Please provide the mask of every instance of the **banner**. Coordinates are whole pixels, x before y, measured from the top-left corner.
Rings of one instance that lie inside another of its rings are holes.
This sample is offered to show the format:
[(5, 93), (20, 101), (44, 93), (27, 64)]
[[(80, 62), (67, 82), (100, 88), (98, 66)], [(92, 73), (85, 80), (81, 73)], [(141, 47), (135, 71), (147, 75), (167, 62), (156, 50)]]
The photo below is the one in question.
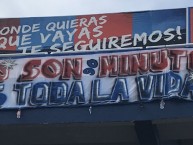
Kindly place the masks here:
[(52, 106), (67, 106), (90, 105), (108, 104), (117, 103), (129, 103), (139, 101), (150, 101), (163, 99), (178, 98), (192, 101), (193, 81), (193, 48), (185, 48), (167, 49), (163, 48), (158, 50), (130, 51), (126, 50), (106, 52), (78, 53), (55, 55), (45, 55), (29, 57), (27, 56), (17, 56), (9, 58), (4, 58), (0, 60), (0, 102), (1, 108), (21, 108), (25, 107)]
[(145, 48), (148, 46), (161, 46), (181, 44), (185, 44), (189, 41), (187, 38), (186, 17), (187, 15), (185, 7), (184, 9), (163, 10), (128, 13), (101, 14), (95, 15), (72, 16), (56, 17), (46, 17), (24, 18), (0, 19), (0, 53), (4, 54), (5, 53), (56, 53), (74, 51), (88, 51), (90, 50), (95, 51), (111, 49), (135, 48)]
[(55, 107), (84, 106), (141, 102), (145, 102), (175, 98), (189, 101), (193, 100), (192, 92), (193, 90), (193, 47), (191, 44), (193, 41), (193, 8), (179, 9), (152, 11), (128, 13), (105, 14), (80, 16), (25, 18), (0, 19), (0, 106), (2, 109), (13, 108)]

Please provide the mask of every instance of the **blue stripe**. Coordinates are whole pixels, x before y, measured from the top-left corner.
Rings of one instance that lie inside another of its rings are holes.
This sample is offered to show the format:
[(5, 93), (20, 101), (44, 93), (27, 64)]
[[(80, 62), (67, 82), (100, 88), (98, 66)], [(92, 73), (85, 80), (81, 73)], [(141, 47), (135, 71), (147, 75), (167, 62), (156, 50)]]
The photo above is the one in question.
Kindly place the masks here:
[[(55, 32), (51, 31), (47, 31), (46, 28), (47, 25), (52, 22), (62, 24), (60, 23), (64, 22), (68, 20), (72, 20), (77, 18), (74, 16), (68, 16), (64, 17), (44, 17), (26, 18), (21, 18), (20, 21), (20, 25), (28, 25), (32, 26), (34, 24), (40, 24), (40, 30), (39, 32), (31, 33), (26, 33), (28, 34), (32, 34), (31, 39), (31, 44), (25, 46), (31, 46), (42, 45), (42, 49), (45, 48), (46, 48), (54, 44), (55, 43), (59, 43), (62, 47), (62, 43), (59, 39), (54, 42), (52, 42), (52, 39), (56, 31), (58, 31), (58, 29), (57, 28)], [(74, 28), (68, 28), (70, 29), (61, 30), (64, 36), (64, 40), (65, 42), (69, 42), (68, 38), (69, 38), (67, 33), (66, 30), (70, 30), (68, 31), (72, 32)], [(51, 34), (51, 35), (46, 43), (41, 43), (40, 34), (41, 33), (43, 33), (45, 36)], [(20, 36), (22, 36), (22, 33), (20, 33)], [(74, 41), (74, 38), (71, 40)], [(30, 50), (30, 49), (31, 48), (27, 49)]]
[(168, 29), (169, 28), (176, 28), (177, 26), (181, 26), (181, 29), (185, 29), (186, 27), (186, 9), (174, 9), (172, 10), (167, 10), (151, 11), (143, 12), (133, 13), (133, 34), (139, 33), (140, 34), (144, 32), (145, 32), (149, 35), (150, 34), (154, 31), (157, 30), (161, 30), (162, 32)]

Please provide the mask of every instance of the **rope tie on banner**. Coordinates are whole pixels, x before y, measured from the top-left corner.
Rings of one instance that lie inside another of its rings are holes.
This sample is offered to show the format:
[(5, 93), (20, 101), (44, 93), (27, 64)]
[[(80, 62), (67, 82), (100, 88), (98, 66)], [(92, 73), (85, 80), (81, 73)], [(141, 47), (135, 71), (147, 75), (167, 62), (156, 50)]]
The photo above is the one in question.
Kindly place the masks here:
[(21, 117), (21, 109), (19, 108), (16, 114), (17, 119), (20, 119)]
[(90, 105), (89, 110), (90, 116), (92, 113), (92, 105), (91, 107)]
[(163, 98), (160, 102), (160, 109), (164, 109), (165, 107), (165, 103)]

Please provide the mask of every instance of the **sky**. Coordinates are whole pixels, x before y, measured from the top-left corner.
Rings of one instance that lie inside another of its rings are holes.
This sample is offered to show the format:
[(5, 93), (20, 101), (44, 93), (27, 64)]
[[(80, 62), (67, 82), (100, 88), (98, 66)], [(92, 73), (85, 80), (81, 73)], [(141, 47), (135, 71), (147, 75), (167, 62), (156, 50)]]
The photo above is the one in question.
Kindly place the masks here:
[(176, 8), (193, 7), (193, 0), (1, 0), (0, 7), (0, 18), (26, 17), (48, 16), (62, 16), (75, 15), (94, 14), (105, 13), (126, 12), (141, 11), (148, 10), (152, 10), (165, 9)]

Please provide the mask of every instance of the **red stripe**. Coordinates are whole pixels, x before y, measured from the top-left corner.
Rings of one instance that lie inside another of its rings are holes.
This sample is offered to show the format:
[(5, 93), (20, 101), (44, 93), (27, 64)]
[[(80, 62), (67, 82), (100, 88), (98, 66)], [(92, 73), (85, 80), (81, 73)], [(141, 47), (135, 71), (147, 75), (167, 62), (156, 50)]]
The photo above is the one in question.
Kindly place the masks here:
[[(14, 26), (16, 27), (20, 25), (20, 19), (1, 19), (0, 22), (0, 30), (4, 28), (5, 27), (10, 27), (10, 29), (13, 25)], [(0, 34), (0, 37), (6, 37), (8, 40), (10, 36), (13, 36), (13, 41), (16, 40), (16, 35), (17, 37), (16, 33), (12, 33), (14, 34), (8, 34), (5, 36), (1, 36)], [(2, 50), (16, 50), (17, 48), (17, 46), (11, 46), (8, 44), (7, 43), (6, 47), (7, 48)]]
[[(98, 37), (97, 38), (93, 37), (93, 28), (97, 27), (96, 26), (95, 24), (90, 25), (88, 28), (90, 32), (90, 39), (93, 39), (95, 43), (97, 39), (108, 38), (112, 36), (116, 36), (119, 37), (123, 35), (127, 35), (130, 34), (132, 35), (132, 14), (130, 13), (126, 13), (128, 14), (106, 14), (105, 16), (108, 16), (104, 19), (108, 21), (104, 24), (98, 26), (102, 26), (103, 28), (99, 29), (104, 33)], [(78, 30), (75, 34), (74, 42), (77, 43), (75, 42), (81, 41), (78, 38), (78, 36), (80, 32), (83, 27), (78, 27)], [(87, 18), (89, 21), (92, 16), (80, 16), (76, 19)], [(101, 16), (104, 16), (104, 13), (103, 15), (94, 15), (95, 18), (98, 20)], [(87, 42), (89, 41), (86, 37), (85, 35), (81, 40), (85, 40)]]

